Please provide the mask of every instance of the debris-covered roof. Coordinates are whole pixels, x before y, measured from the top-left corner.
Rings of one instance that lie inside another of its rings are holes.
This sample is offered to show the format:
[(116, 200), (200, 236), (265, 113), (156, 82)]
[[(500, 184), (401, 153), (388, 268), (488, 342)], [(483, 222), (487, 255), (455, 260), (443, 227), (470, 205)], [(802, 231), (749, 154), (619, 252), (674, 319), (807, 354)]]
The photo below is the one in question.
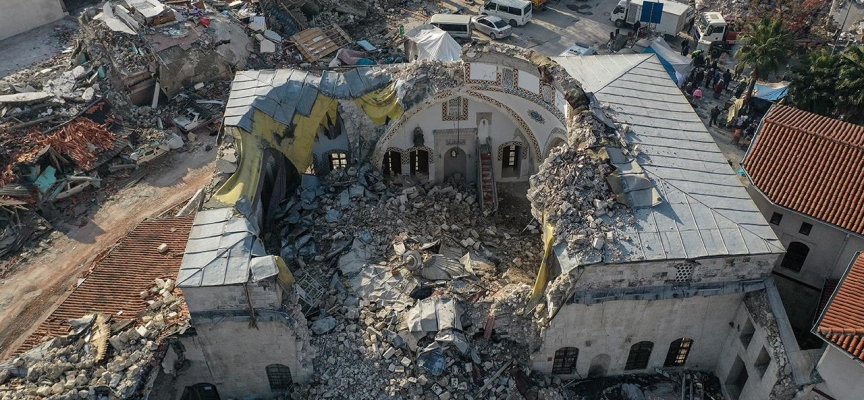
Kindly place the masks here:
[(864, 234), (864, 134), (864, 127), (818, 115), (786, 106), (777, 105), (772, 108), (764, 118), (756, 139), (744, 161), (744, 168), (752, 181), (771, 201), (780, 206), (797, 211), (856, 233)]
[[(133, 318), (147, 307), (148, 303), (141, 297), (140, 293), (149, 289), (157, 278), (175, 277), (181, 258), (177, 256), (183, 253), (192, 222), (192, 217), (172, 217), (159, 219), (148, 219), (141, 222), (100, 260), (95, 263), (91, 272), (20, 347), (18, 353), (28, 350), (38, 343), (45, 337), (53, 337), (67, 334), (70, 327), (68, 320), (92, 313), (102, 313), (108, 315), (116, 315), (122, 311), (123, 318)], [(163, 244), (167, 244), (167, 251), (161, 253), (158, 248)]]
[(816, 327), (816, 333), (824, 339), (844, 350), (856, 359), (864, 361), (864, 320), (864, 304), (860, 301), (864, 293), (864, 254), (860, 254), (847, 271), (824, 311), (821, 318)]
[(281, 124), (290, 125), (295, 115), (309, 116), (319, 94), (336, 99), (354, 99), (387, 85), (391, 80), (389, 75), (372, 68), (353, 68), (345, 73), (326, 71), (319, 77), (304, 71), (287, 69), (252, 71), (241, 71), (236, 74), (231, 89), (231, 93), (225, 111), (225, 126), (237, 126), (252, 132), (253, 110), (256, 109), (272, 117)]
[(257, 235), (258, 229), (246, 218), (242, 216), (234, 217), (234, 208), (220, 208), (211, 210), (202, 211), (197, 214), (189, 235), (185, 253), (181, 263), (177, 281), (179, 287), (193, 287), (216, 286), (246, 283), (251, 276), (255, 281), (276, 275), (278, 271), (275, 259), (267, 254)]
[[(635, 161), (662, 197), (653, 207), (648, 201), (632, 204), (634, 223), (617, 225), (619, 233), (614, 236), (628, 238), (605, 247), (602, 262), (610, 263), (668, 259), (691, 259), (715, 256), (780, 253), (784, 250), (701, 121), (655, 55), (603, 55), (575, 57), (558, 57), (554, 59), (579, 81), (586, 75), (586, 91), (593, 91), (602, 112), (612, 119), (630, 148), (626, 158)], [(587, 259), (569, 255), (559, 246), (559, 259), (572, 258), (579, 266), (602, 261), (597, 258)], [(624, 165), (626, 160), (612, 160), (613, 164)], [(625, 180), (623, 192), (630, 194)]]

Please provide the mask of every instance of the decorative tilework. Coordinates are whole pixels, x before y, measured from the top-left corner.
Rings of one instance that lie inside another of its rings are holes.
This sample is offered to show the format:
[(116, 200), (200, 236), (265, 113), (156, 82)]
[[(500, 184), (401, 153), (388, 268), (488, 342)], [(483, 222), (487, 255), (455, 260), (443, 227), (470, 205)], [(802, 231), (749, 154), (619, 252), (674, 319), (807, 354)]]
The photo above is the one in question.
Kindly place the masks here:
[(545, 120), (541, 114), (538, 111), (534, 110), (528, 110), (528, 115), (533, 119), (539, 123), (541, 124), (545, 124)]
[(517, 122), (522, 129), (527, 135), (531, 143), (532, 150), (535, 160), (541, 160), (541, 154), (538, 141), (537, 140), (531, 129), (524, 119), (516, 113), (513, 109), (497, 100), (476, 91), (469, 90), (467, 93), (472, 96), (485, 101), (498, 108), (509, 113)]
[(543, 101), (539, 96), (526, 90), (519, 88), (503, 88), (492, 86), (487, 86), (471, 86), (470, 89), (472, 90), (493, 91), (513, 95), (530, 101), (545, 109), (555, 116), (561, 123), (561, 124), (566, 126), (566, 120), (564, 114), (556, 107)]
[[(415, 151), (422, 150), (426, 151), (428, 154), (429, 163), (432, 164), (434, 163), (434, 153), (433, 149), (432, 149), (427, 146), (416, 146), (406, 150), (404, 154), (408, 156), (408, 160), (410, 160), (410, 153)], [(404, 162), (407, 163), (411, 161), (409, 161)]]
[(506, 147), (515, 145), (521, 148), (521, 157), (526, 159), (528, 155), (527, 151), (527, 147), (523, 145), (522, 141), (510, 141), (502, 144), (498, 146), (497, 159), (499, 161), (501, 161), (503, 157), (503, 152)]
[[(468, 119), (468, 100), (460, 96), (459, 96), (442, 103), (442, 121), (463, 121)], [(450, 112), (455, 108), (460, 108), (458, 114)]]
[(517, 87), (518, 83), (518, 75), (514, 69), (506, 68), (503, 71), (503, 76), (501, 85), (505, 88), (513, 88)]
[[(386, 154), (392, 151), (400, 153), (400, 163), (403, 164), (407, 164), (411, 161), (409, 161), (409, 156), (406, 150), (401, 149), (396, 147), (388, 147), (384, 153), (385, 157), (387, 155)], [(383, 156), (382, 158), (382, 163), (383, 161)]]

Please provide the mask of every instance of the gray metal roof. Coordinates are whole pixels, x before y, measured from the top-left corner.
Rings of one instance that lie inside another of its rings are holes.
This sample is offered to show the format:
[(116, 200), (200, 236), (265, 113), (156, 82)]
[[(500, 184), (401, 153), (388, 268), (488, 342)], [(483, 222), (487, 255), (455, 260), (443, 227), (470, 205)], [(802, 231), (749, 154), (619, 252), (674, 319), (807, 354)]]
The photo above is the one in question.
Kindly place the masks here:
[(272, 117), (282, 124), (290, 125), (295, 115), (309, 116), (319, 93), (332, 98), (346, 100), (354, 99), (385, 86), (392, 81), (389, 74), (371, 67), (358, 67), (343, 73), (325, 71), (320, 77), (304, 71), (287, 69), (250, 71), (241, 71), (236, 73), (224, 114), (224, 125), (229, 126), (236, 126), (248, 131), (253, 131), (253, 110), (257, 109)]
[(277, 275), (278, 271), (274, 257), (266, 254), (255, 229), (248, 219), (242, 216), (234, 217), (233, 207), (201, 211), (197, 214), (192, 226), (177, 280), (178, 287), (198, 287), (227, 285), (245, 283), (252, 277), (252, 281), (256, 281)]
[[(611, 263), (669, 259), (691, 259), (716, 256), (781, 253), (785, 251), (772, 230), (746, 191), (702, 122), (654, 54), (608, 55), (552, 58), (578, 80), (587, 82), (585, 91), (593, 91), (597, 101), (606, 106), (605, 112), (616, 122), (629, 124), (629, 131), (623, 134), (631, 147), (638, 145), (641, 153), (634, 159), (662, 197), (662, 201), (655, 206), (633, 207), (635, 225), (620, 227), (615, 237), (629, 236), (632, 240), (619, 240), (604, 249), (603, 259), (579, 259), (578, 255), (572, 258), (562, 246), (555, 248), (561, 259), (573, 259), (579, 265), (601, 262)], [(614, 160), (620, 165), (624, 160)]]

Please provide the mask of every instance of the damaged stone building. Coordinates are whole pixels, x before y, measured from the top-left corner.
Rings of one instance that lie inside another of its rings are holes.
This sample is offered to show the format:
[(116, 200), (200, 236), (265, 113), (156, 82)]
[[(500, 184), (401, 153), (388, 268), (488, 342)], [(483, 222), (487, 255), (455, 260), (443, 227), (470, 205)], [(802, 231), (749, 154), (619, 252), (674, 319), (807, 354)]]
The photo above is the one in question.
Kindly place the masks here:
[[(789, 399), (813, 385), (811, 373), (817, 354), (799, 349), (770, 272), (786, 250), (738, 180), (707, 131), (654, 54), (548, 58), (504, 45), (482, 43), (463, 46), (462, 62), (420, 61), (408, 64), (310, 72), (292, 69), (238, 71), (225, 108), (214, 178), (183, 210), (198, 213), (184, 219), (185, 245), (173, 240), (156, 254), (170, 254), (172, 270), (140, 295), (153, 310), (169, 304), (180, 310), (134, 322), (135, 329), (157, 319), (175, 322), (148, 345), (159, 348), (145, 390), (153, 398), (411, 398), (436, 395), (439, 399), (561, 398), (567, 381), (652, 373), (682, 393), (720, 380), (715, 395), (736, 399)], [(29, 390), (66, 390), (64, 381), (24, 385)], [(111, 387), (111, 374), (94, 378)], [(125, 346), (117, 333), (115, 356)]]

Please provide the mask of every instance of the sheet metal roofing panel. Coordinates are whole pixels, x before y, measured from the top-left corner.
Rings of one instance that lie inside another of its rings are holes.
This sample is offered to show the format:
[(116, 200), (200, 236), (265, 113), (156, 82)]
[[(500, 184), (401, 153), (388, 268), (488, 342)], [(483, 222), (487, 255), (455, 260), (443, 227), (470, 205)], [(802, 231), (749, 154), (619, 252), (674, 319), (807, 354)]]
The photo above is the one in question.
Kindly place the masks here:
[(243, 217), (233, 217), (235, 211), (231, 208), (200, 211), (192, 226), (178, 277), (178, 286), (185, 287), (213, 286), (243, 283), (249, 279), (250, 269), (250, 261), (253, 257), (253, 249), (260, 248), (255, 253), (263, 253), (254, 228), (250, 221)]
[(303, 87), (300, 94), (296, 104), (296, 112), (304, 116), (308, 117), (311, 113), (313, 107), (317, 99), (318, 93), (317, 87), (306, 83)]
[(645, 259), (669, 259), (784, 252), (783, 248), (730, 167), (705, 127), (655, 56), (641, 55), (614, 55), (553, 58), (589, 91), (593, 91), (597, 101), (609, 108), (605, 111), (616, 121), (630, 125), (624, 137), (631, 144), (640, 144), (641, 153), (636, 160), (663, 197), (663, 202), (653, 207), (633, 210), (638, 234), (629, 236), (638, 244), (628, 244), (622, 241), (619, 247), (625, 249), (620, 259), (604, 259), (606, 263), (641, 261), (637, 245)]
[(275, 257), (271, 256), (264, 256), (262, 257), (255, 257), (250, 260), (250, 268), (253, 282), (257, 282), (264, 279), (274, 276), (278, 274), (278, 266), (277, 268)]
[(592, 60), (586, 60), (586, 56), (552, 57), (552, 60), (556, 62), (567, 70), (569, 74), (579, 81), (586, 92), (595, 92), (618, 78), (650, 57), (648, 54), (623, 54), (621, 55), (604, 55), (590, 56)]

